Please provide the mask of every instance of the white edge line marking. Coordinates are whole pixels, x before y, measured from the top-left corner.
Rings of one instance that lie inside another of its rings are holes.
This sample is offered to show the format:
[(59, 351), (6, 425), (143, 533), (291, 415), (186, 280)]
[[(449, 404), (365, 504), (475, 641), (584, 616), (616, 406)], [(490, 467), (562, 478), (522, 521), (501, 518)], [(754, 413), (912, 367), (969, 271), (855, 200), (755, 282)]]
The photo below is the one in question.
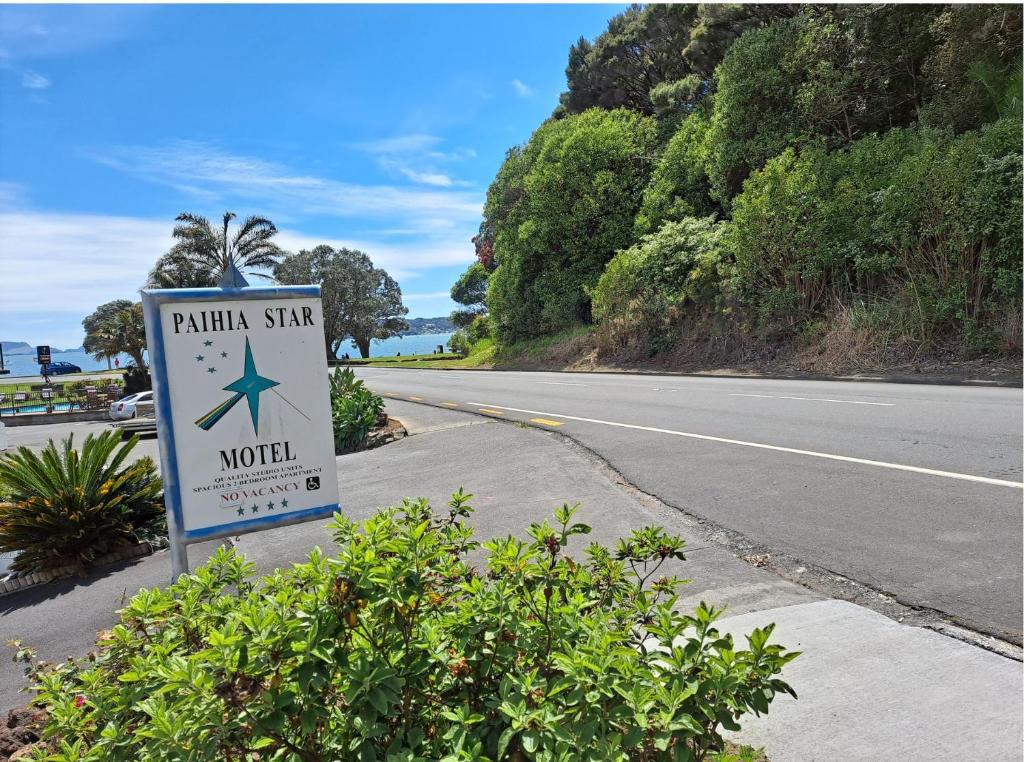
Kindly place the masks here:
[(813, 401), (832, 403), (883, 406), (895, 406), (895, 403), (884, 403), (861, 401), (842, 400), (823, 398), (810, 398), (791, 396), (773, 395), (742, 393), (729, 393), (729, 396), (751, 397), (764, 398), (771, 398), (792, 400)]
[(1024, 483), (925, 468), (799, 449), (665, 429), (540, 411), (522, 409), (486, 403), (468, 402), (469, 405), (492, 408), (537, 415), (653, 432), (701, 440), (756, 448), (871, 466), (905, 471), (1012, 488), (1024, 489)]
[(539, 384), (554, 385), (577, 386), (585, 386), (585, 384), (564, 382), (537, 381), (539, 382), (535, 382)]

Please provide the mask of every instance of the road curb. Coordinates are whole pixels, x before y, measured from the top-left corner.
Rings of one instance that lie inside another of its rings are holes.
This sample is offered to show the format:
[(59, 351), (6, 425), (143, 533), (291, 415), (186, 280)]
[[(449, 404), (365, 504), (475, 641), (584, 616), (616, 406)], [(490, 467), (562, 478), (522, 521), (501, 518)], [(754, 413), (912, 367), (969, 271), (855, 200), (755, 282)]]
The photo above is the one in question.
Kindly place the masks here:
[(690, 512), (632, 483), (604, 456), (565, 432), (527, 421), (498, 417), (463, 405), (454, 410), (426, 400), (413, 400), (406, 397), (388, 396), (384, 399), (454, 412), (467, 413), (487, 420), (514, 426), (526, 427), (558, 437), (569, 446), (580, 450), (606, 470), (611, 480), (642, 501), (652, 501), (684, 517), (694, 530), (700, 533), (705, 541), (718, 547), (754, 567), (766, 569), (776, 576), (832, 600), (845, 601), (882, 615), (900, 624), (930, 630), (1017, 662), (1024, 662), (1024, 649), (1021, 644), (1004, 638), (996, 633), (973, 629), (946, 612), (905, 601), (899, 595), (796, 557), (751, 539), (742, 533)]
[(344, 367), (378, 369), (465, 372), (567, 373), (583, 375), (629, 375), (671, 377), (716, 378), (748, 380), (773, 380), (884, 383), (913, 385), (960, 386), (988, 388), (1024, 388), (1024, 379), (1011, 381), (995, 379), (960, 379), (948, 377), (890, 376), (872, 376), (858, 375), (846, 376), (791, 374), (755, 374), (638, 370), (626, 369), (577, 370), (561, 368), (542, 369), (534, 368), (451, 368), (399, 366), (391, 368), (383, 365), (355, 364)]

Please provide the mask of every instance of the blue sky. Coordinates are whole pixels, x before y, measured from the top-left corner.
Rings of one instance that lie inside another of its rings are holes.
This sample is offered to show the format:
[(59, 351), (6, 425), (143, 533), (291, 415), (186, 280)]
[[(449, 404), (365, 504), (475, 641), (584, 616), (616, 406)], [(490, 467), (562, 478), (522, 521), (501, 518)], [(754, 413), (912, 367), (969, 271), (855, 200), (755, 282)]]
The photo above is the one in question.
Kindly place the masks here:
[(477, 227), (486, 188), (510, 146), (521, 143), (552, 110), (563, 88), (568, 47), (582, 35), (593, 39), (622, 5), (530, 6), (7, 6), (0, 6), (0, 338), (69, 347), (82, 343), (81, 318), (97, 305), (114, 298), (135, 298), (154, 260), (169, 247), (174, 216), (185, 210), (215, 218), (225, 211), (269, 216), (281, 231), (279, 243), (291, 251), (321, 243), (359, 247), (400, 281), (411, 317), (445, 315), (452, 309), (447, 289), (474, 256), (470, 239)]

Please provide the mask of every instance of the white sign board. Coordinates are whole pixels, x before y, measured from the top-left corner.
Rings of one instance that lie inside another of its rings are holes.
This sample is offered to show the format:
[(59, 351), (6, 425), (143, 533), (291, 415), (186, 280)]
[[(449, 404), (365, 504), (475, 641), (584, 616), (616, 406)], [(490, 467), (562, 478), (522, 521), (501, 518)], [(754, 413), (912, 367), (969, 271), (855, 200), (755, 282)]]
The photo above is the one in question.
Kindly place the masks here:
[(319, 287), (160, 290), (143, 292), (155, 393), (157, 419), (172, 541), (176, 532), (184, 542), (236, 534), (327, 515), (338, 509), (338, 496), (325, 347)]

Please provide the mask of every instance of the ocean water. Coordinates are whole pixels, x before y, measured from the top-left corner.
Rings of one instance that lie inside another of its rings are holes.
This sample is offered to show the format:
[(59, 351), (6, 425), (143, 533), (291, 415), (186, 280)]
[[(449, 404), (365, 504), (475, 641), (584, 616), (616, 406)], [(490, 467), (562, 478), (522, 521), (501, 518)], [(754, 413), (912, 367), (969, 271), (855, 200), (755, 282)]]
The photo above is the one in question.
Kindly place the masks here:
[[(9, 375), (0, 375), (0, 383), (10, 379), (25, 376), (38, 376), (40, 367), (36, 362), (36, 354), (16, 355), (10, 355), (5, 352), (4, 357), (4, 366), (11, 371)], [(91, 371), (106, 370), (108, 366), (106, 360), (98, 361), (83, 351), (72, 351), (52, 354), (51, 358), (53, 362), (69, 362), (80, 367), (85, 371)], [(131, 360), (127, 355), (122, 354), (118, 358), (122, 368)]]
[[(374, 340), (371, 344), (371, 357), (394, 356), (400, 351), (402, 355), (431, 354), (439, 344), (444, 346), (446, 352), (450, 333), (440, 333), (394, 337), (383, 340)], [(39, 374), (39, 366), (35, 361), (35, 355), (10, 355), (4, 354), (4, 366), (11, 371), (9, 375), (0, 375), (0, 382), (26, 376), (35, 376)], [(85, 371), (107, 370), (107, 361), (97, 361), (82, 350), (52, 354), (53, 362), (65, 361), (79, 366)], [(345, 341), (338, 354), (349, 353), (350, 357), (359, 357), (358, 349), (351, 346), (351, 342)], [(122, 369), (131, 359), (126, 355), (120, 355), (120, 359)]]
[[(440, 334), (432, 334), (412, 335), (401, 337), (393, 337), (383, 340), (375, 340), (371, 342), (370, 351), (371, 357), (395, 356), (399, 352), (404, 356), (422, 354), (432, 354), (436, 349), (438, 345), (443, 345), (446, 352), (448, 351), (447, 342), (451, 336), (450, 332)], [(345, 341), (337, 354), (342, 355), (347, 351), (352, 358), (360, 357), (358, 349), (353, 347), (349, 341)]]

